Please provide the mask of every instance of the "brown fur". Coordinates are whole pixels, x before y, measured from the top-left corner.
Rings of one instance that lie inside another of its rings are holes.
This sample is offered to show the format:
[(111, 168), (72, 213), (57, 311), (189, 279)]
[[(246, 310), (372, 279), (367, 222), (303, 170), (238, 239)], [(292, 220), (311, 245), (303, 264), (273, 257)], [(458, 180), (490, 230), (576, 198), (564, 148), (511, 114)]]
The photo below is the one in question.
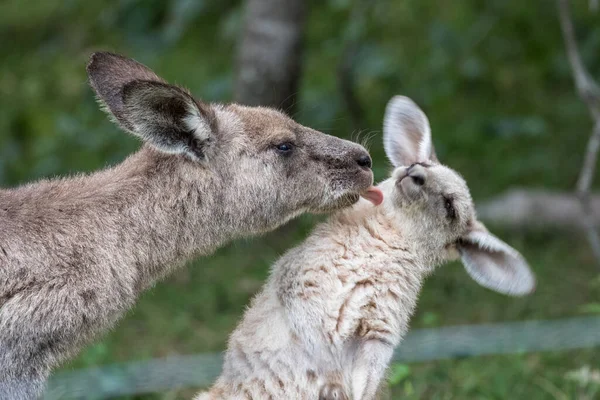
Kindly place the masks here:
[[(37, 182), (0, 193), (0, 399), (29, 399), (38, 396), (51, 369), (76, 353), (94, 338), (114, 325), (140, 294), (190, 257), (208, 254), (230, 240), (271, 230), (302, 212), (332, 210), (353, 204), (372, 181), (372, 174), (365, 162), (366, 152), (361, 146), (303, 127), (275, 110), (234, 105), (214, 105), (195, 100), (187, 91), (167, 84), (143, 65), (108, 52), (93, 55), (88, 69), (91, 83), (101, 101), (121, 127), (146, 141), (141, 150), (118, 165), (92, 174)], [(282, 152), (276, 147), (282, 143), (293, 144), (291, 152)]]

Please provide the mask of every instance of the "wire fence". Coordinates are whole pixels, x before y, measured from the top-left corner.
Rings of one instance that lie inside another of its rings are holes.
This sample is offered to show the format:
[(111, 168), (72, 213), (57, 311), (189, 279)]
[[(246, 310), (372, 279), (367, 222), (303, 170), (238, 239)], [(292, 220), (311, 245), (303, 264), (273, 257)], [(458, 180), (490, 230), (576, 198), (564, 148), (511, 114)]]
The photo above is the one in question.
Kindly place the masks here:
[[(496, 324), (469, 325), (431, 329), (420, 329), (411, 331), (394, 354), (394, 361), (413, 362), (483, 355), (565, 350), (600, 346), (600, 317), (580, 317), (566, 319), (517, 322)], [(102, 399), (116, 396), (169, 391), (189, 387), (198, 387), (209, 386), (220, 373), (222, 362), (222, 354), (198, 354), (111, 365), (108, 366), (58, 373), (50, 379), (44, 400), (71, 399)]]

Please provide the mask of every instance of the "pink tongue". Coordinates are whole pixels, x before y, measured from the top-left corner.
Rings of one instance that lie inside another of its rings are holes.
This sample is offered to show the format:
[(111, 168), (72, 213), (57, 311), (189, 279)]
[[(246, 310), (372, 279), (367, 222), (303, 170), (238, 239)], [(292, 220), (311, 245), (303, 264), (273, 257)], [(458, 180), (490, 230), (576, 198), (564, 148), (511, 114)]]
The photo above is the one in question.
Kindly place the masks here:
[(372, 203), (376, 206), (382, 203), (383, 201), (383, 193), (378, 187), (372, 186), (365, 192), (361, 194), (361, 196)]

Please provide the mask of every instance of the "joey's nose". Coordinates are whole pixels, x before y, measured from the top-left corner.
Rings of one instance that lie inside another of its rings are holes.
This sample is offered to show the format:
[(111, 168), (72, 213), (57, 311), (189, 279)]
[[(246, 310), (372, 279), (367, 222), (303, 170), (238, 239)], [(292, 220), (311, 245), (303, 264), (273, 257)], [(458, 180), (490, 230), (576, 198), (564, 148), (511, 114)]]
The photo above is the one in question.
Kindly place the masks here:
[(356, 160), (357, 163), (360, 167), (370, 169), (372, 166), (372, 161), (371, 157), (367, 154), (362, 154), (364, 155), (360, 155)]
[(423, 186), (425, 183), (426, 177), (425, 168), (418, 164), (414, 164), (408, 169), (407, 173), (415, 185), (419, 186)]

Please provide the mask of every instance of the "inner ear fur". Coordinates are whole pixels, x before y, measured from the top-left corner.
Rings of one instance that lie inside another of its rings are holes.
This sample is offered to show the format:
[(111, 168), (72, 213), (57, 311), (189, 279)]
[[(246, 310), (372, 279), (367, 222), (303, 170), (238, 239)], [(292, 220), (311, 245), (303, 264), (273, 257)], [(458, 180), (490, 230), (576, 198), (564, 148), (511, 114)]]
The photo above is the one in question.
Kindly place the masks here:
[(167, 83), (148, 68), (134, 60), (113, 53), (101, 52), (92, 54), (87, 69), (91, 86), (95, 91), (100, 102), (121, 128), (137, 136), (162, 151), (169, 153), (183, 152), (196, 159), (204, 159), (205, 149), (217, 127), (216, 116), (211, 106), (193, 98), (187, 90)]
[(528, 264), (519, 252), (486, 230), (479, 222), (480, 229), (474, 229), (459, 241), (457, 245), (463, 264), (468, 274), (481, 285), (500, 293), (516, 296), (527, 295), (535, 290), (535, 278)]

